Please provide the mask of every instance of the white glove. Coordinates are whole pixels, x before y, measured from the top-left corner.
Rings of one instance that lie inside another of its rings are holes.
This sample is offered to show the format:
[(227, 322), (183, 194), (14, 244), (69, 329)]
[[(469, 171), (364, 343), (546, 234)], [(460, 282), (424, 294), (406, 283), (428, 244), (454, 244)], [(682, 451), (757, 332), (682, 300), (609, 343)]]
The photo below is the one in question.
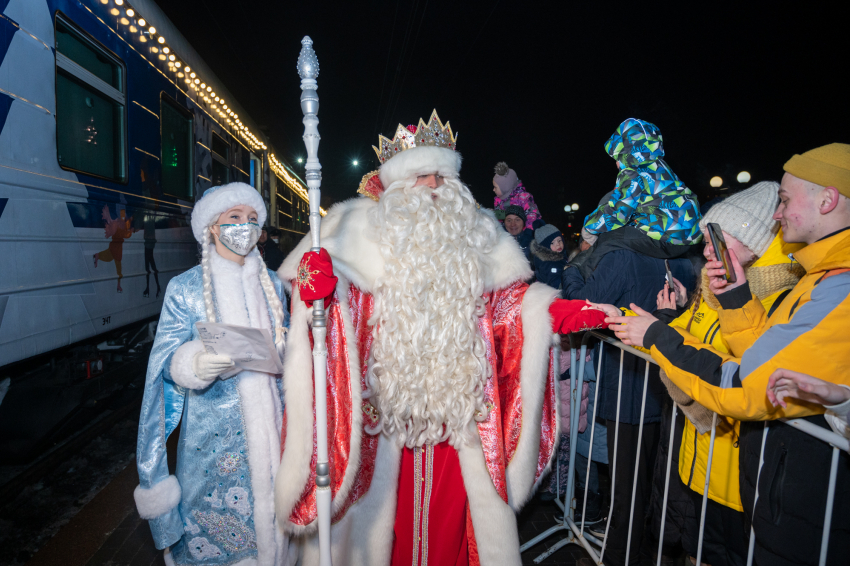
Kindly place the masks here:
[(235, 366), (235, 364), (230, 357), (201, 351), (196, 354), (193, 359), (193, 371), (198, 378), (207, 381), (211, 381)]

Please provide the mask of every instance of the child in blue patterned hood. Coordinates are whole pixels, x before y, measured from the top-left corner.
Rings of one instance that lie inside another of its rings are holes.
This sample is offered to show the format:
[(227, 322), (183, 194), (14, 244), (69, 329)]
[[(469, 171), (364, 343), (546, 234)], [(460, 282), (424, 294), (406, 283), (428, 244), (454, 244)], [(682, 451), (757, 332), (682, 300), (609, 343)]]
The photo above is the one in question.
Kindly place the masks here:
[(662, 159), (664, 152), (661, 133), (655, 125), (639, 119), (629, 118), (623, 122), (605, 144), (605, 151), (617, 161), (620, 170), (615, 189), (607, 201), (602, 203), (585, 219), (584, 228), (591, 234), (597, 235), (629, 226), (639, 229), (652, 240), (673, 246), (692, 245), (700, 242), (702, 237), (699, 227), (700, 212), (697, 198)]

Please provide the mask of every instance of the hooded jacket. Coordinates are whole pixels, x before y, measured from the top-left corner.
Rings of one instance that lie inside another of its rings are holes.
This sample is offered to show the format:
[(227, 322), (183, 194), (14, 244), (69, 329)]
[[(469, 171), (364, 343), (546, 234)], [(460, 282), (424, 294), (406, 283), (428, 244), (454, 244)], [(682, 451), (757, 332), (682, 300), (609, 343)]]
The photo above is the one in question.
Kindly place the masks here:
[(655, 125), (642, 120), (630, 118), (623, 122), (605, 144), (605, 150), (620, 166), (616, 187), (608, 200), (586, 217), (584, 226), (591, 234), (599, 234), (627, 226), (635, 226), (653, 239), (677, 245), (687, 245), (699, 243), (702, 237), (699, 228), (700, 213), (697, 198), (662, 159), (664, 152), (661, 133)]

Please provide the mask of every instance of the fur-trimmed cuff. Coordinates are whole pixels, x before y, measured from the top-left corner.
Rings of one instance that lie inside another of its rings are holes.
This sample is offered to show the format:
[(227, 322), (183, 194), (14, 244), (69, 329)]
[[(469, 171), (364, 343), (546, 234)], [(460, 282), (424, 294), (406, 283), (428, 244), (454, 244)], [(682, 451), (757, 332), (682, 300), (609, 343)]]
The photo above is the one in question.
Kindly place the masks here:
[(203, 342), (199, 340), (192, 340), (183, 344), (177, 349), (173, 355), (170, 366), (170, 372), (172, 380), (177, 384), (188, 389), (198, 390), (207, 388), (213, 382), (204, 380), (196, 376), (193, 367), (194, 358), (196, 354), (205, 350)]
[(154, 519), (161, 516), (175, 508), (180, 503), (181, 497), (181, 487), (176, 477), (170, 474), (166, 479), (156, 484), (149, 488), (144, 488), (140, 485), (134, 490), (134, 497), (139, 514), (142, 519)]

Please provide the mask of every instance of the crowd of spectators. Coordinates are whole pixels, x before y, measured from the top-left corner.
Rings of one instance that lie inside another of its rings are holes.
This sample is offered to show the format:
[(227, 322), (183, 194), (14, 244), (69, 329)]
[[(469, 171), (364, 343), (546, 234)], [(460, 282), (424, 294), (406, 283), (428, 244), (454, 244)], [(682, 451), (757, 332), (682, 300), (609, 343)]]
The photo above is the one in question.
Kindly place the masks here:
[[(816, 564), (820, 553), (832, 447), (788, 425), (773, 426), (764, 437), (764, 421), (798, 417), (847, 437), (850, 408), (850, 348), (843, 329), (850, 313), (850, 145), (834, 143), (791, 157), (779, 182), (765, 181), (701, 207), (697, 197), (665, 161), (661, 133), (655, 125), (632, 117), (621, 124), (604, 146), (619, 168), (614, 188), (584, 220), (579, 243), (570, 241), (556, 226), (545, 223), (533, 198), (506, 163), (498, 163), (493, 181), (496, 213), (525, 252), (537, 280), (559, 289), (563, 298), (585, 300), (606, 313), (610, 331), (626, 345), (648, 352), (656, 363), (648, 365), (642, 358), (611, 347), (603, 348), (598, 376), (599, 348), (588, 349), (577, 448), (577, 488), (588, 492), (587, 520), (592, 534), (609, 533), (604, 558), (607, 565), (637, 565), (642, 557), (656, 563), (665, 480), (670, 480), (661, 564), (671, 564), (684, 555), (694, 564), (700, 537), (700, 517), (713, 424), (715, 429), (703, 538), (702, 563), (717, 566), (746, 564), (751, 528), (754, 533), (754, 563), (764, 565)], [(850, 457), (840, 453), (827, 564), (845, 563), (850, 545)], [(616, 458), (611, 499), (601, 492), (597, 469)], [(566, 482), (563, 454), (544, 492), (551, 498)], [(708, 236), (709, 225), (719, 228), (729, 253), (719, 258)], [(587, 422), (599, 386), (596, 431), (591, 452)], [(569, 377), (570, 356), (561, 356), (562, 380)], [(588, 456), (591, 460), (591, 481), (584, 485)], [(569, 407), (569, 395), (562, 395), (562, 416)], [(674, 402), (679, 408), (676, 424), (670, 422)], [(634, 497), (634, 521), (630, 527), (629, 511)], [(668, 452), (674, 462), (666, 476)]]

